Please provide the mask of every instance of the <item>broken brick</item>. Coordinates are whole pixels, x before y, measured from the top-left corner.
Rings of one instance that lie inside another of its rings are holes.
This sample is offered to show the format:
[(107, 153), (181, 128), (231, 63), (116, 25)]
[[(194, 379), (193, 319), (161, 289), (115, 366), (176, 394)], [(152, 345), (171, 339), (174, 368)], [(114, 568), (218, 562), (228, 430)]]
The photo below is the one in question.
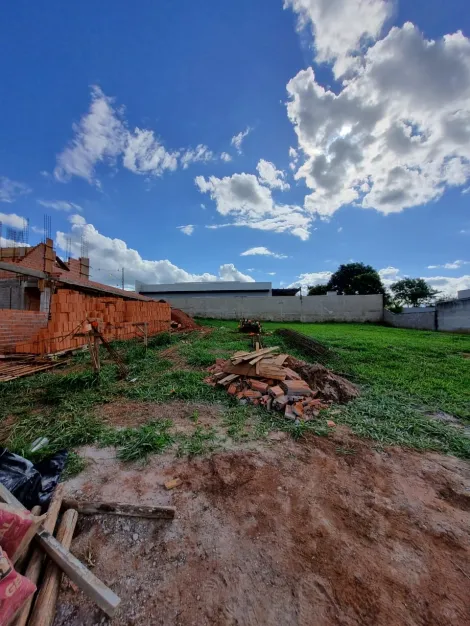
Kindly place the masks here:
[(232, 383), (228, 388), (228, 393), (231, 395), (235, 395), (237, 392), (237, 387), (236, 385)]
[(283, 389), (279, 386), (277, 385), (278, 386), (271, 387), (268, 389), (268, 393), (273, 397), (276, 398), (281, 396), (285, 394), (284, 393)]
[(268, 385), (265, 383), (258, 380), (253, 379), (249, 379), (248, 382), (250, 386), (253, 390), (261, 392), (263, 394), (267, 392), (268, 390)]
[(250, 389), (248, 389), (243, 392), (243, 397), (251, 399), (258, 399), (262, 397), (262, 395), (259, 391), (255, 391)]
[(297, 401), (293, 406), (293, 410), (294, 414), (298, 417), (302, 417), (304, 413), (304, 409), (303, 405), (301, 401)]
[(273, 407), (277, 410), (278, 410), (282, 411), (287, 404), (288, 402), (287, 396), (283, 395), (279, 397), (278, 397), (273, 400)]
[(293, 410), (293, 409), (292, 405), (287, 404), (285, 407), (285, 411), (284, 414), (285, 418), (292, 420), (296, 420), (297, 418)]
[(280, 382), (279, 386), (283, 389), (285, 394), (289, 396), (311, 396), (313, 392), (305, 381), (301, 380), (286, 380)]
[(285, 374), (286, 372), (287, 379), (292, 380), (301, 380), (301, 378), (296, 372), (291, 369), (287, 367), (283, 367)]

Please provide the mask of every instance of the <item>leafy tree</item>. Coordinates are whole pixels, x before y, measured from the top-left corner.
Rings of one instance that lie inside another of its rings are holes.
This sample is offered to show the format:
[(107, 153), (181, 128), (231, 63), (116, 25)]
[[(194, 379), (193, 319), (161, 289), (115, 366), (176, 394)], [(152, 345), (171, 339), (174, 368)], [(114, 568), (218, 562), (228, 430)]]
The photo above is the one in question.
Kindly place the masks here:
[(391, 285), (390, 289), (393, 293), (396, 301), (411, 306), (416, 307), (430, 302), (439, 292), (431, 288), (431, 286), (422, 278), (405, 278)]
[(341, 264), (338, 269), (332, 276), (327, 286), (328, 290), (335, 291), (341, 295), (352, 295), (359, 294), (363, 295), (374, 294), (381, 294), (386, 295), (386, 290), (377, 271), (371, 266), (360, 263)]
[(326, 295), (328, 290), (328, 286), (319, 284), (319, 285), (312, 286), (308, 287), (308, 295), (311, 296), (322, 295)]

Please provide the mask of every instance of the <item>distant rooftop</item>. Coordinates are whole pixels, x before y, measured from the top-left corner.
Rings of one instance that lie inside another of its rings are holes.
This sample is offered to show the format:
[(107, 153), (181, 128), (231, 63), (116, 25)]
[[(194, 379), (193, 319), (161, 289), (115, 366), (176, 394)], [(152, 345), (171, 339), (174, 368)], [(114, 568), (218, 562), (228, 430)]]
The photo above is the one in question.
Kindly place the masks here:
[(230, 281), (221, 281), (219, 282), (191, 282), (164, 284), (147, 284), (136, 282), (136, 292), (143, 294), (149, 293), (166, 294), (184, 294), (205, 293), (250, 292), (265, 292), (270, 293), (272, 288), (272, 283), (268, 282), (252, 282)]

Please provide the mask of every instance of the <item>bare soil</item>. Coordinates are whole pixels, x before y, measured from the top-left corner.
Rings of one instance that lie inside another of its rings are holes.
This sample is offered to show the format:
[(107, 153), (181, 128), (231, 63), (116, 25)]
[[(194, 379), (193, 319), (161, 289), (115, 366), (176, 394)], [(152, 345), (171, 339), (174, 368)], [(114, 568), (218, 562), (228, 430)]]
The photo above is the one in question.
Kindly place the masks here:
[(223, 407), (216, 404), (192, 402), (186, 402), (179, 400), (161, 404), (122, 400), (99, 406), (96, 411), (97, 416), (104, 422), (115, 427), (137, 427), (152, 421), (172, 420), (175, 432), (192, 432), (194, 428), (194, 421), (203, 426), (220, 426)]
[[(470, 570), (470, 466), (463, 461), (434, 454), (421, 454), (397, 448), (382, 449), (353, 437), (343, 427), (328, 438), (313, 437), (296, 444), (282, 433), (271, 433), (268, 443), (254, 451), (239, 450), (191, 460), (175, 460), (171, 455), (154, 457), (144, 465), (124, 465), (116, 461), (111, 450), (87, 450), (94, 460), (83, 473), (66, 484), (71, 496), (177, 506), (177, 516), (172, 523), (106, 516), (81, 517), (72, 548), (123, 600), (112, 623), (78, 591), (63, 583), (54, 626), (91, 626), (108, 622), (117, 626), (264, 625), (326, 626), (333, 625), (462, 626), (470, 624), (469, 582)], [(164, 482), (177, 476), (183, 480), (182, 487), (166, 492)]]

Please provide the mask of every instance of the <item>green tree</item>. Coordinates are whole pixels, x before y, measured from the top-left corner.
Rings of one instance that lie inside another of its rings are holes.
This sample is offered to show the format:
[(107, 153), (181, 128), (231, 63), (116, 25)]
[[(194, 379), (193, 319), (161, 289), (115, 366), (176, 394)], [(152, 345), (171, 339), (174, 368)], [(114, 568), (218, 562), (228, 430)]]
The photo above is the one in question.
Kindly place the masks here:
[(322, 295), (326, 295), (328, 290), (328, 286), (319, 284), (319, 285), (312, 286), (308, 287), (308, 295), (311, 296)]
[(390, 288), (394, 295), (395, 300), (400, 303), (415, 307), (429, 303), (439, 292), (431, 288), (431, 286), (422, 278), (405, 278), (392, 284)]
[(327, 287), (329, 291), (336, 291), (341, 295), (352, 295), (359, 294), (363, 295), (374, 294), (382, 294), (386, 296), (386, 290), (377, 271), (372, 266), (361, 263), (350, 263), (340, 265), (337, 271), (332, 275)]

